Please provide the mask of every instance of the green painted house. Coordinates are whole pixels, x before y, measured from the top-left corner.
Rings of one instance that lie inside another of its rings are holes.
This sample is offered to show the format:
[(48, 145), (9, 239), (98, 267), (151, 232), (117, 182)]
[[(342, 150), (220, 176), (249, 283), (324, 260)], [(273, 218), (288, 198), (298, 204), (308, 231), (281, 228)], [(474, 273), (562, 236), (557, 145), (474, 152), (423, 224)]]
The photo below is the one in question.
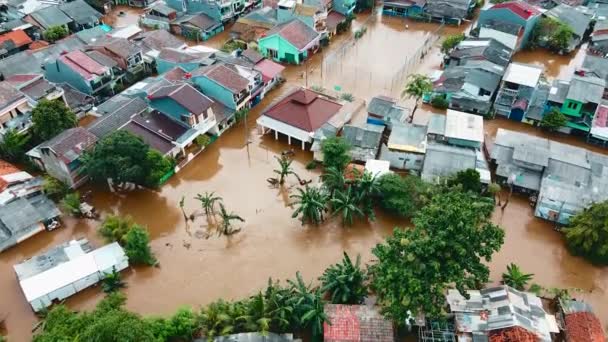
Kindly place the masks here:
[(321, 35), (301, 20), (296, 18), (276, 26), (267, 32), (266, 36), (259, 39), (258, 44), (259, 49), (262, 55), (270, 59), (280, 62), (292, 64), (300, 64), (320, 47), (320, 43)]
[(210, 66), (202, 67), (192, 72), (192, 81), (202, 92), (218, 101), (227, 107), (237, 111), (243, 108), (248, 108), (251, 97), (250, 90), (251, 90), (249, 80), (240, 75), (234, 70), (223, 64), (219, 63)]

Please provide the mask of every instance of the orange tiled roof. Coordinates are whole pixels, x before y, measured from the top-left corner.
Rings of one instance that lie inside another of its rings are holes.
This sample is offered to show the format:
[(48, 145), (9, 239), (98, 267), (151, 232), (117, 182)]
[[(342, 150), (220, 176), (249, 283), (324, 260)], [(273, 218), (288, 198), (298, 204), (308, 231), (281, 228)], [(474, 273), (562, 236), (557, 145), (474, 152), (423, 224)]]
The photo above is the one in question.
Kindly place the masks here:
[(10, 40), (14, 43), (16, 47), (21, 47), (28, 44), (32, 43), (32, 41), (30, 37), (22, 30), (15, 30), (2, 35), (0, 35), (0, 44)]

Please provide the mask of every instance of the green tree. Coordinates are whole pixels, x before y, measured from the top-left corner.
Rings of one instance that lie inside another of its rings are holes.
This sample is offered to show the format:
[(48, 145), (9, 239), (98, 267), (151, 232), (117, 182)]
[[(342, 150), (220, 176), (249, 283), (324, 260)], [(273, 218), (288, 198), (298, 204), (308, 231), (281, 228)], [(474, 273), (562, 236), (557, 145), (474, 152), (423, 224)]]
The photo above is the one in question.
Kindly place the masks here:
[(556, 31), (550, 36), (549, 43), (550, 48), (558, 52), (567, 51), (573, 38), (574, 32), (570, 26), (565, 24), (561, 23)]
[(344, 174), (344, 171), (339, 169), (335, 167), (327, 167), (321, 177), (323, 184), (332, 195), (335, 191), (339, 190), (343, 190), (346, 188), (347, 182), (346, 178)]
[(68, 31), (65, 27), (61, 26), (52, 26), (47, 29), (47, 30), (43, 32), (43, 38), (48, 41), (52, 43), (63, 38), (67, 36), (69, 32)]
[(45, 176), (43, 183), (43, 192), (48, 196), (53, 199), (58, 200), (64, 197), (70, 190), (68, 186), (64, 183), (50, 176)]
[(404, 177), (394, 173), (391, 173), (380, 176), (378, 180), (379, 203), (382, 208), (394, 214), (404, 217), (411, 217), (427, 202), (430, 196), (428, 196), (430, 185), (421, 180), (420, 178), (412, 175)]
[(24, 160), (30, 138), (28, 135), (20, 133), (14, 129), (9, 129), (2, 137), (0, 143), (0, 156), (4, 159), (10, 162), (19, 162)]
[(554, 131), (566, 125), (568, 121), (567, 117), (556, 107), (553, 107), (550, 112), (544, 115), (540, 123), (540, 127), (549, 131)]
[(342, 217), (342, 224), (351, 226), (355, 217), (364, 217), (364, 212), (359, 206), (359, 199), (352, 189), (354, 188), (350, 187), (345, 190), (341, 190), (336, 191), (330, 201), (334, 216), (341, 215)]
[(197, 200), (200, 202), (201, 206), (204, 210), (206, 215), (208, 215), (215, 212), (215, 203), (217, 202), (221, 202), (222, 198), (218, 196), (217, 195), (216, 197), (214, 192), (206, 192), (203, 194), (197, 194), (195, 198)]
[(527, 274), (522, 271), (518, 265), (512, 263), (507, 266), (507, 272), (502, 274), (502, 280), (504, 284), (514, 288), (521, 291), (524, 291), (529, 281), (531, 281), (534, 275), (532, 274)]
[(115, 267), (113, 267), (112, 272), (105, 274), (102, 280), (102, 290), (106, 293), (110, 293), (118, 291), (126, 286), (124, 282), (123, 282), (121, 278), (121, 273), (117, 272)]
[(408, 81), (405, 86), (402, 92), (402, 96), (408, 96), (416, 99), (416, 106), (412, 112), (411, 120), (413, 120), (414, 113), (417, 106), (420, 100), (424, 94), (433, 91), (433, 84), (429, 77), (419, 74), (413, 74), (408, 77)]
[(82, 213), (80, 207), (81, 201), (80, 196), (78, 192), (73, 192), (66, 195), (61, 202), (61, 207), (70, 215), (75, 217), (79, 217)]
[(279, 184), (284, 184), (285, 178), (290, 175), (296, 175), (294, 171), (292, 170), (291, 165), (293, 161), (292, 159), (287, 156), (284, 155), (279, 158), (280, 157), (275, 156), (275, 158), (279, 164), (279, 168), (272, 171), (275, 171), (273, 172), (279, 175)]
[(357, 200), (356, 200), (364, 215), (368, 217), (368, 219), (373, 221), (375, 219), (374, 204), (374, 199), (379, 192), (379, 182), (377, 178), (369, 172), (365, 171), (361, 174), (356, 176), (350, 186), (352, 187)]
[(449, 106), (449, 102), (445, 96), (443, 95), (437, 95), (431, 98), (431, 104), (434, 108), (443, 109), (447, 109)]
[(149, 146), (144, 143), (142, 139), (124, 130), (119, 130), (106, 137), (97, 144), (93, 150), (85, 154), (84, 159), (85, 170), (92, 179), (99, 182), (111, 179), (116, 183), (132, 183), (144, 186), (156, 186), (163, 175), (170, 171), (171, 163), (166, 161), (158, 152), (150, 150)]
[(608, 200), (600, 203), (595, 203), (577, 214), (571, 218), (568, 226), (564, 229), (567, 245), (572, 253), (586, 258), (594, 263), (601, 264), (608, 264)]
[(482, 190), (482, 184), (480, 180), (480, 175), (478, 171), (474, 169), (468, 169), (457, 172), (453, 177), (448, 178), (447, 185), (450, 187), (461, 185), (463, 192), (472, 192), (476, 194), (480, 194)]
[(448, 191), (434, 196), (428, 205), (421, 209), (412, 220), (414, 227), (409, 229), (395, 229), (392, 235), (383, 243), (376, 246), (372, 251), (377, 260), (370, 268), (372, 283), (372, 288), (377, 295), (384, 314), (398, 324), (403, 324), (408, 316), (408, 309), (414, 316), (423, 311), (428, 318), (442, 317), (446, 289), (453, 286), (462, 293), (468, 288), (478, 288), (489, 280), (489, 270), (486, 264), (490, 261), (493, 254), (500, 249), (504, 240), (504, 230), (488, 221), (494, 207), (492, 200), (457, 191)]
[(148, 231), (143, 227), (138, 225), (134, 225), (127, 232), (124, 239), (124, 246), (125, 252), (131, 262), (136, 264), (155, 265), (157, 261), (152, 252), (149, 244), (150, 240)]
[(367, 295), (368, 291), (366, 286), (367, 276), (366, 272), (360, 267), (361, 260), (360, 255), (357, 255), (356, 262), (353, 263), (347, 253), (344, 251), (342, 262), (332, 265), (325, 270), (323, 274), (319, 279), (322, 284), (321, 291), (329, 293), (332, 303), (337, 304), (361, 304)]
[(339, 137), (331, 137), (333, 138), (328, 138), (322, 141), (321, 148), (323, 156), (323, 163), (325, 168), (335, 168), (340, 171), (343, 172), (348, 164), (350, 163), (351, 159), (349, 152), (351, 147), (343, 138)]
[(455, 47), (461, 42), (465, 39), (465, 35), (462, 33), (458, 34), (455, 34), (447, 36), (443, 41), (441, 47), (441, 51), (443, 54), (447, 54)]
[(304, 329), (311, 329), (314, 340), (321, 338), (323, 333), (323, 323), (329, 321), (324, 311), (324, 303), (321, 292), (318, 288), (312, 288), (310, 284), (307, 285), (303, 280), (301, 274), (297, 271), (295, 280), (288, 280), (292, 294), (290, 299), (296, 319), (296, 327)]
[(32, 132), (39, 140), (44, 141), (49, 140), (67, 129), (75, 127), (77, 123), (77, 119), (74, 113), (60, 100), (49, 100), (43, 99), (32, 109)]
[(98, 231), (99, 234), (108, 242), (113, 242), (117, 241), (121, 244), (125, 244), (126, 235), (136, 224), (130, 216), (123, 217), (114, 215), (109, 215), (103, 222)]
[(220, 211), (220, 217), (222, 221), (221, 224), (221, 229), (218, 233), (225, 235), (231, 235), (239, 231), (241, 229), (232, 229), (232, 221), (236, 221), (245, 222), (243, 218), (232, 212), (228, 212), (225, 208), (222, 202), (219, 203)]
[(328, 199), (328, 197), (322, 189), (306, 186), (304, 189), (300, 188), (297, 189), (298, 193), (290, 196), (290, 197), (295, 199), (294, 204), (297, 206), (291, 217), (295, 218), (301, 215), (302, 226), (307, 222), (317, 225), (323, 221), (324, 221), (324, 213), (326, 210), (326, 206)]

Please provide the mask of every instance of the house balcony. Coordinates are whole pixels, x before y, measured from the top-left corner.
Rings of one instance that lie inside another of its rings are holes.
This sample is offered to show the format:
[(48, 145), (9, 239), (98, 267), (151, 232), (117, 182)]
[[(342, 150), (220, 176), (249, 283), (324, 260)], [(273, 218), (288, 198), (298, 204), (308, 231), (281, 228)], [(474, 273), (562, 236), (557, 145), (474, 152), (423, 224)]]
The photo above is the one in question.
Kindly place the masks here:
[(109, 85), (113, 80), (112, 76), (108, 75), (100, 78), (96, 81), (91, 81), (90, 83), (93, 93), (95, 93), (103, 89)]
[(213, 129), (217, 124), (216, 120), (214, 115), (211, 115), (201, 122), (197, 123), (192, 127), (202, 134), (206, 133)]

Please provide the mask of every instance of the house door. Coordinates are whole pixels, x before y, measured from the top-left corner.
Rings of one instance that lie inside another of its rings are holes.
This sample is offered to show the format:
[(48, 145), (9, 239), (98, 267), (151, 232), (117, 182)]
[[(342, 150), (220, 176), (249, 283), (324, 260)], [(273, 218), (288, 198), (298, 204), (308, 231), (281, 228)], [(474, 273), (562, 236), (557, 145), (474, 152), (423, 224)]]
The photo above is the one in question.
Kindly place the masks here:
[(285, 53), (285, 58), (288, 63), (293, 64), (297, 64), (296, 59), (296, 55), (289, 53)]
[(512, 108), (510, 115), (509, 114), (509, 119), (520, 122), (522, 121), (525, 113), (524, 113), (523, 109), (519, 108), (514, 108), (513, 110)]

